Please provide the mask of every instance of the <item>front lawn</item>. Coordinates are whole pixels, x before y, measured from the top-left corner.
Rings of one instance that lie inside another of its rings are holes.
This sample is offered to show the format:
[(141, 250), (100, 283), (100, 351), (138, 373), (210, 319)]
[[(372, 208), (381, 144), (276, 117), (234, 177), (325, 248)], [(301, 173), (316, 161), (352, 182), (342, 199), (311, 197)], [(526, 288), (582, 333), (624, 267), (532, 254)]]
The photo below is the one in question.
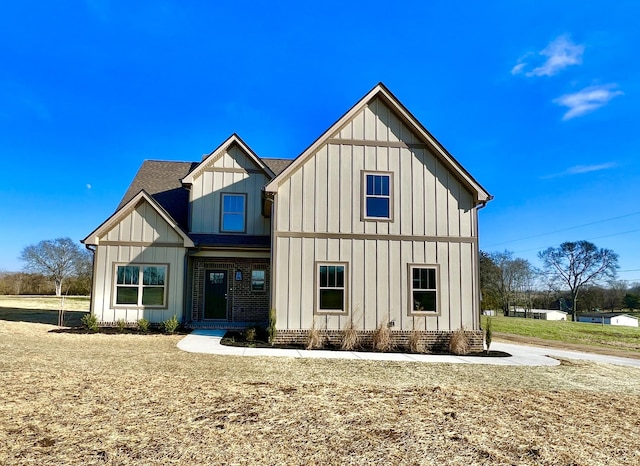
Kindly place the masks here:
[[(567, 321), (549, 321), (526, 318), (496, 316), (491, 318), (493, 332), (539, 338), (547, 340), (567, 342), (635, 352), (640, 352), (640, 329), (636, 327), (626, 327)], [(486, 328), (488, 316), (482, 316), (482, 328)]]

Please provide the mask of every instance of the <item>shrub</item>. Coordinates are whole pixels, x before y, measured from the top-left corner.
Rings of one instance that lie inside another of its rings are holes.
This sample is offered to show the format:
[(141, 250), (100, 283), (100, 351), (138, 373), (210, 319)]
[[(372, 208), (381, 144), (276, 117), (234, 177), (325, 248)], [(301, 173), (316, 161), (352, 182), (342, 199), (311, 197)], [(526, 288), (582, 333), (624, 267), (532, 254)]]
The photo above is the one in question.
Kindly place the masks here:
[(179, 323), (176, 316), (175, 313), (172, 317), (162, 322), (162, 327), (165, 332), (165, 333), (172, 334), (177, 330), (180, 324)]
[(309, 350), (315, 349), (319, 349), (323, 347), (323, 341), (322, 336), (320, 330), (317, 329), (315, 325), (315, 320), (308, 334), (307, 339), (306, 349)]
[(372, 339), (372, 345), (374, 351), (385, 352), (389, 352), (394, 348), (391, 331), (387, 323), (388, 322), (382, 322), (376, 329), (373, 334)]
[(273, 343), (273, 341), (276, 335), (276, 310), (274, 309), (270, 309), (269, 314), (269, 318), (267, 330), (267, 334), (269, 343)]
[(422, 339), (422, 332), (417, 330), (413, 330), (410, 334), (408, 340), (408, 348), (410, 352), (415, 353), (425, 353), (425, 345)]
[(489, 353), (490, 347), (492, 340), (492, 319), (489, 317), (487, 321), (485, 332), (486, 352)]
[(126, 321), (123, 319), (118, 319), (116, 322), (116, 327), (119, 333), (123, 333), (127, 325)]
[(138, 330), (145, 334), (148, 333), (149, 329), (150, 322), (146, 319), (142, 318), (137, 321), (137, 324)]
[(342, 333), (341, 349), (347, 351), (351, 351), (358, 348), (360, 343), (360, 338), (358, 333), (354, 326), (353, 322), (351, 320), (345, 327)]
[(95, 333), (99, 331), (98, 321), (97, 320), (96, 316), (90, 313), (84, 315), (81, 320), (82, 324), (90, 331)]
[(453, 332), (449, 344), (449, 349), (451, 353), (458, 355), (463, 355), (468, 354), (469, 350), (469, 339), (463, 327)]
[(251, 343), (255, 341), (256, 337), (256, 328), (254, 327), (250, 327), (252, 328), (247, 328), (245, 331), (245, 339), (246, 341)]

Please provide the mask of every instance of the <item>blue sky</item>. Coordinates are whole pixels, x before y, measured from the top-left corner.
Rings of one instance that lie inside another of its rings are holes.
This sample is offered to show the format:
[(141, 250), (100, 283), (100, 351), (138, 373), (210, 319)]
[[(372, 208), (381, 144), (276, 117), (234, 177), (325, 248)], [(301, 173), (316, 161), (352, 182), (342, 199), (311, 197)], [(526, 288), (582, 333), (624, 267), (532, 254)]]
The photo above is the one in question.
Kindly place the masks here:
[(637, 1), (555, 1), (285, 2), (258, 2), (62, 0), (58, 2), (4, 2), (0, 12), (0, 270), (13, 271), (23, 267), (17, 257), (24, 246), (66, 235), (79, 241), (111, 214), (144, 159), (196, 161), (236, 131), (260, 156), (293, 158), (377, 83), (382, 81), (496, 199), (480, 212), (481, 248), (489, 251), (508, 250), (537, 264), (536, 252), (567, 240), (586, 239), (620, 254), (620, 279), (640, 282), (640, 195), (640, 176), (638, 116), (640, 88), (640, 33), (637, 27), (640, 5)]

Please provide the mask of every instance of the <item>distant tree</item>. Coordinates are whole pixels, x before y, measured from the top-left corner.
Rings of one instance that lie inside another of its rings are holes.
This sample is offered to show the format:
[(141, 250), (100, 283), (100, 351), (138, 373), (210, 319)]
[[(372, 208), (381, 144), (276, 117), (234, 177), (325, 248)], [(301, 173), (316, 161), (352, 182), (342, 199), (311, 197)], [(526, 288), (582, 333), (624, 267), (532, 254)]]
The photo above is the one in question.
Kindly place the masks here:
[(616, 309), (620, 309), (623, 304), (623, 299), (628, 289), (626, 282), (622, 281), (611, 280), (608, 285), (610, 285), (603, 289), (603, 299), (602, 308), (608, 309), (612, 311)]
[(479, 274), (480, 288), (482, 299), (481, 306), (483, 310), (490, 309), (496, 310), (501, 307), (500, 299), (495, 286), (497, 282), (500, 271), (499, 269), (493, 260), (490, 253), (484, 251), (480, 251), (479, 256)]
[(61, 296), (63, 282), (70, 277), (80, 272), (90, 259), (89, 253), (80, 247), (80, 245), (69, 238), (59, 238), (52, 240), (44, 240), (35, 245), (28, 246), (23, 249), (19, 259), (26, 263), (25, 268), (28, 271), (39, 273), (44, 275), (54, 282), (56, 296)]
[(481, 286), (484, 286), (483, 297), (485, 293), (490, 295), (504, 312), (508, 312), (510, 306), (516, 303), (518, 297), (525, 298), (523, 302), (526, 305), (531, 302), (531, 294), (522, 292), (532, 287), (533, 281), (533, 269), (531, 265), (527, 260), (513, 257), (513, 253), (508, 251), (502, 252), (484, 253), (484, 258), (481, 254), (480, 264), (481, 274)]
[(640, 295), (633, 293), (628, 293), (624, 295), (623, 301), (625, 308), (632, 310), (640, 308)]
[(578, 296), (585, 285), (591, 284), (606, 279), (613, 280), (616, 276), (616, 271), (618, 267), (618, 255), (611, 250), (598, 247), (589, 241), (564, 242), (557, 248), (552, 247), (538, 253), (539, 257), (543, 263), (543, 267), (552, 283), (566, 285), (570, 290), (572, 302), (572, 315), (574, 322), (576, 318)]

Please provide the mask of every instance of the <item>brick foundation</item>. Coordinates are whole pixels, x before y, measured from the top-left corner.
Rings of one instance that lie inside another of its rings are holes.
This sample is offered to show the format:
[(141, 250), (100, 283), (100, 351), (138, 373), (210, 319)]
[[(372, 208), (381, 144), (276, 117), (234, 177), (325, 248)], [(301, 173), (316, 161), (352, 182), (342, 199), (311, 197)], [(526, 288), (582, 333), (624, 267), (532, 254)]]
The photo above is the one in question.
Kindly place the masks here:
[[(449, 331), (420, 331), (421, 340), (424, 345), (427, 352), (437, 353), (449, 351), (449, 342), (453, 332)], [(309, 330), (278, 330), (274, 339), (273, 343), (277, 345), (306, 345)], [(339, 347), (341, 345), (343, 332), (339, 330), (320, 330), (325, 346)], [(480, 330), (476, 331), (466, 331), (469, 341), (470, 352), (482, 352), (484, 348), (483, 345), (483, 332)], [(407, 348), (411, 331), (391, 331), (393, 342), (396, 348)], [(374, 331), (358, 331), (361, 345), (365, 347), (371, 347)]]
[[(191, 321), (196, 322), (203, 321), (204, 307), (205, 270), (227, 270), (227, 322), (250, 322), (263, 323), (267, 321), (270, 302), (269, 294), (270, 284), (270, 264), (269, 259), (251, 258), (195, 258), (193, 264), (193, 279)], [(251, 280), (252, 270), (265, 270), (266, 279), (264, 291), (251, 291)], [(242, 273), (242, 280), (236, 282), (235, 278), (237, 270)]]

